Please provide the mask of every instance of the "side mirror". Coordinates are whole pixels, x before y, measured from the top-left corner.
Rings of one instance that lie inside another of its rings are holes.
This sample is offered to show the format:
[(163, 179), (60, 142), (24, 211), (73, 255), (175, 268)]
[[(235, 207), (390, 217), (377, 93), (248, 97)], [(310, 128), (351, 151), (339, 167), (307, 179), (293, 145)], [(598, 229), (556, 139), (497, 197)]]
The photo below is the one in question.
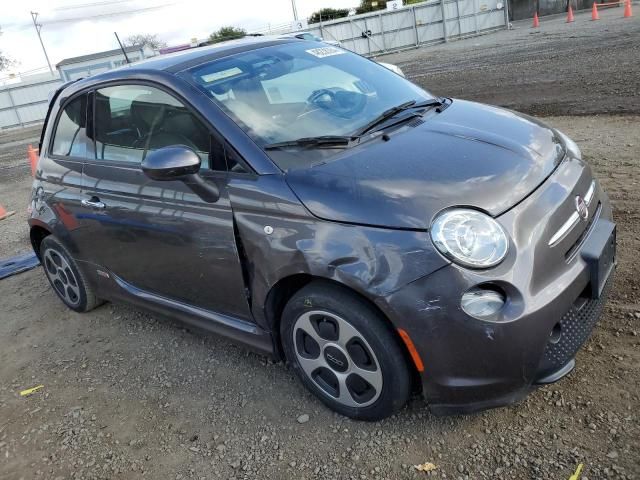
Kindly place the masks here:
[(210, 203), (214, 203), (220, 198), (220, 192), (218, 187), (213, 180), (206, 181), (198, 174), (201, 164), (201, 159), (193, 150), (185, 146), (178, 145), (161, 148), (151, 152), (146, 156), (141, 165), (143, 172), (150, 178), (157, 181), (181, 180), (197, 195), (206, 202)]
[(185, 146), (177, 145), (162, 148), (148, 153), (141, 165), (143, 172), (150, 178), (154, 180), (161, 181), (178, 180), (186, 176), (198, 173), (201, 163), (200, 157), (191, 149)]

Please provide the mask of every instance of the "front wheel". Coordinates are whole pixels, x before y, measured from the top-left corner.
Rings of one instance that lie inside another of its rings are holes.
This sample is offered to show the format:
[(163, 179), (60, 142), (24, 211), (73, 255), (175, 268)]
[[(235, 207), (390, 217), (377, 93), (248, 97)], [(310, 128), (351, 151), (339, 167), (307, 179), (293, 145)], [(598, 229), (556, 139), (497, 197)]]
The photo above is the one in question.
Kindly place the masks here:
[(287, 359), (306, 387), (330, 408), (348, 417), (365, 420), (378, 420), (394, 413), (406, 403), (410, 393), (410, 374), (403, 351), (395, 333), (378, 311), (358, 296), (339, 286), (317, 280), (304, 287), (291, 298), (284, 309), (281, 326), (282, 343)]

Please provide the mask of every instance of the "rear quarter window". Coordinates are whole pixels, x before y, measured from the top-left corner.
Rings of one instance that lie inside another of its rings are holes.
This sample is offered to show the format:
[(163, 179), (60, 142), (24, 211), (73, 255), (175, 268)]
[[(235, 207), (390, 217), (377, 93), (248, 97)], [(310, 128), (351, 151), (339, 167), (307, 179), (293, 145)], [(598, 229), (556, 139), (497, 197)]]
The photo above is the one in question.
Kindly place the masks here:
[(87, 136), (86, 128), (87, 106), (87, 95), (82, 95), (70, 101), (66, 104), (59, 116), (55, 130), (53, 140), (53, 145), (51, 151), (53, 155), (85, 158), (88, 156), (91, 143)]

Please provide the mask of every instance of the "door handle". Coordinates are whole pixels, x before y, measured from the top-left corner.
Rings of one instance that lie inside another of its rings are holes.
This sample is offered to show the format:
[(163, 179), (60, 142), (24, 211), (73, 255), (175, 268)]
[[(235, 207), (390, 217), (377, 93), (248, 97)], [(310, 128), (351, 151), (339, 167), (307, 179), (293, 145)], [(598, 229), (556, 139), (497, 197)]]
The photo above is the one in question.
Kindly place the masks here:
[(95, 196), (90, 199), (85, 199), (81, 200), (81, 202), (82, 206), (90, 208), (98, 209), (102, 209), (106, 208), (106, 204), (102, 202), (96, 197)]

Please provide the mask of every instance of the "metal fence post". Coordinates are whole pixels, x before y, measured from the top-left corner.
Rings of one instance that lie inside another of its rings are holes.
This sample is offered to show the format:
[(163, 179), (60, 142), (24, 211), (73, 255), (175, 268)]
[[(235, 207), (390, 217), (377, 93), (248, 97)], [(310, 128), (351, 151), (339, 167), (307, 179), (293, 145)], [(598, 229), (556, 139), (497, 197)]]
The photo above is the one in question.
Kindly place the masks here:
[(365, 16), (365, 32), (367, 40), (367, 45), (369, 57), (371, 54), (371, 40), (369, 32), (367, 19)]
[(356, 50), (356, 38), (354, 32), (353, 23), (351, 19), (349, 19), (350, 28), (353, 46), (353, 51), (357, 53)]
[(6, 90), (11, 106), (13, 109), (19, 124), (22, 128), (24, 125), (19, 112), (19, 106), (17, 106), (14, 100), (13, 96), (11, 92), (11, 88)]
[(419, 44), (419, 35), (418, 31), (417, 18), (416, 14), (415, 7), (412, 7), (413, 19), (414, 23), (415, 41), (415, 45), (418, 46)]
[(479, 32), (478, 19), (478, 0), (473, 0), (473, 13), (474, 17), (475, 29), (476, 34), (480, 33)]
[(448, 37), (447, 26), (446, 21), (447, 21), (445, 8), (444, 1), (445, 0), (440, 0), (442, 19), (443, 29), (443, 33), (444, 43), (448, 42)]
[(382, 46), (384, 51), (387, 51), (385, 39), (385, 31), (382, 16), (382, 14), (379, 14), (379, 18), (380, 28), (382, 40)]
[(508, 4), (509, 6), (509, 0), (504, 0), (504, 11), (505, 23), (505, 27), (508, 31), (509, 27), (509, 9)]

